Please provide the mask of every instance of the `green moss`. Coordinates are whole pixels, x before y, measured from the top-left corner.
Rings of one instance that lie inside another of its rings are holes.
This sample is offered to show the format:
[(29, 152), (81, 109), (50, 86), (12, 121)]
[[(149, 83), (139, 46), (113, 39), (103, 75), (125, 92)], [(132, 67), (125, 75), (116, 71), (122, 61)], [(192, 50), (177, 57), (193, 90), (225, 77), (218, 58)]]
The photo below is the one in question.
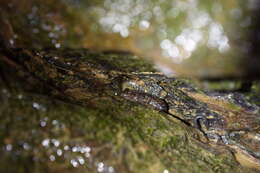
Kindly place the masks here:
[(252, 91), (256, 93), (254, 94), (260, 94), (260, 82), (254, 82), (253, 86), (252, 87)]

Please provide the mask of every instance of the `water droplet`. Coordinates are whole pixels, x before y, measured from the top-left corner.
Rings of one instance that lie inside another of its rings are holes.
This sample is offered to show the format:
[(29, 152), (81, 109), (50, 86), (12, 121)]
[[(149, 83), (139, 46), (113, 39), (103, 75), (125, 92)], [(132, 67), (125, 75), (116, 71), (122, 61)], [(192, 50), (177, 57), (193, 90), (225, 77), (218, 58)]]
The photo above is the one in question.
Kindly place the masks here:
[(12, 46), (14, 44), (14, 40), (12, 39), (10, 39), (9, 42)]
[(99, 162), (97, 165), (97, 171), (99, 172), (103, 172), (104, 170), (104, 163), (103, 162)]
[(19, 98), (17, 99), (22, 99), (23, 97), (22, 93), (21, 95), (20, 93), (17, 97)]
[(72, 148), (72, 152), (78, 152), (79, 151), (77, 146), (75, 146)]
[(23, 147), (25, 150), (29, 150), (30, 149), (30, 145), (28, 143), (24, 143), (23, 146)]
[(65, 145), (64, 148), (65, 151), (69, 150), (71, 148), (67, 145)]
[(40, 124), (41, 125), (39, 126), (44, 127), (47, 125), (46, 121), (42, 121), (41, 119)]
[(84, 161), (83, 157), (80, 156), (77, 158), (79, 163), (82, 165), (85, 163), (85, 159)]
[(7, 144), (6, 146), (6, 150), (9, 151), (11, 151), (13, 147), (12, 144)]
[(87, 146), (83, 147), (81, 147), (80, 150), (81, 153), (86, 153), (87, 151), (87, 153), (91, 151), (91, 148)]
[(58, 120), (53, 120), (52, 123), (52, 125), (57, 125), (58, 124)]
[(49, 139), (45, 139), (42, 141), (42, 145), (45, 147), (49, 147), (50, 140)]
[(56, 43), (55, 46), (56, 48), (60, 48), (61, 46), (61, 44), (60, 43)]
[(56, 153), (57, 153), (58, 156), (61, 156), (62, 154), (63, 153), (61, 149), (58, 149)]
[(110, 173), (114, 173), (114, 168), (111, 166), (108, 167), (108, 172)]
[(170, 172), (166, 169), (162, 172), (164, 173), (168, 173)]
[(55, 159), (56, 159), (54, 155), (50, 155), (49, 158), (51, 161), (55, 161)]
[(139, 27), (141, 30), (145, 30), (149, 28), (150, 26), (150, 22), (146, 20), (143, 20), (139, 22)]
[(60, 141), (56, 139), (52, 139), (51, 142), (55, 145), (53, 146), (58, 147), (60, 145)]
[(85, 153), (85, 157), (88, 158), (90, 157), (90, 153)]
[(71, 163), (73, 167), (78, 167), (79, 164), (78, 163), (75, 159), (73, 159), (69, 162)]

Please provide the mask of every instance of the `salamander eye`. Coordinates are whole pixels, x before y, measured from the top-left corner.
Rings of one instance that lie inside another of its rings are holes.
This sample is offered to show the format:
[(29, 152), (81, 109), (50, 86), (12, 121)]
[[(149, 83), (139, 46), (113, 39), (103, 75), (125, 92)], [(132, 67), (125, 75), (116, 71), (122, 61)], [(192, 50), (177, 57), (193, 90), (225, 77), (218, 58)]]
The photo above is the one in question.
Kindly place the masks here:
[(204, 131), (205, 127), (207, 130), (209, 128), (209, 124), (208, 119), (204, 116), (198, 115), (200, 116), (195, 117), (194, 122), (194, 126), (199, 129), (203, 131)]

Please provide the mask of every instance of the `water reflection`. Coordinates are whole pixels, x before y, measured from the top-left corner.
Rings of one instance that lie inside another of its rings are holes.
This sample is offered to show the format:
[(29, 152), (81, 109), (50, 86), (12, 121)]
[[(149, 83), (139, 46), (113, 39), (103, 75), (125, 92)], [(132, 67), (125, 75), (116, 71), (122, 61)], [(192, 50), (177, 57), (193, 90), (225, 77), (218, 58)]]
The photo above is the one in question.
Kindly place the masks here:
[(208, 44), (207, 42), (208, 47), (213, 48), (217, 48), (220, 53), (223, 53), (227, 51), (230, 47), (228, 41), (229, 43), (229, 40), (227, 36), (222, 32), (224, 32), (223, 29), (222, 25), (218, 23), (211, 23), (209, 27), (209, 35)]
[[(235, 42), (243, 42), (246, 40), (240, 40), (248, 33), (242, 32), (243, 28), (247, 28), (251, 26), (250, 10), (254, 9), (254, 5), (257, 1), (239, 2), (234, 1), (230, 4), (220, 1), (213, 1), (206, 5), (205, 1), (197, 0), (188, 0), (182, 1), (176, 0), (168, 1), (160, 0), (156, 1), (142, 0), (105, 0), (103, 4), (88, 4), (87, 8), (89, 12), (88, 15), (95, 16), (98, 26), (97, 30), (110, 34), (117, 34), (124, 38), (128, 38), (133, 39), (134, 44), (141, 42), (142, 44), (135, 45), (139, 48), (132, 49), (146, 56), (155, 57), (155, 62), (161, 71), (170, 71), (164, 68), (171, 68), (174, 73), (176, 69), (179, 74), (178, 68), (173, 68), (172, 64), (179, 64), (188, 62), (196, 64), (200, 64), (200, 62), (193, 63), (198, 57), (206, 59), (201, 64), (202, 69), (204, 63), (210, 59), (213, 69), (215, 64), (219, 64), (219, 61), (223, 61), (223, 57), (228, 62), (233, 58), (234, 62), (239, 61), (237, 57), (241, 56), (239, 45)], [(207, 51), (208, 55), (198, 53)], [(145, 34), (137, 34), (138, 30)], [(247, 4), (246, 8), (240, 4)], [(162, 62), (168, 62), (165, 64), (161, 65)], [(236, 56), (235, 51), (239, 52)], [(115, 50), (117, 45), (115, 44)]]
[[(120, 1), (116, 1), (106, 0), (103, 7), (95, 7), (94, 10), (99, 16), (99, 23), (105, 32), (111, 32), (118, 33), (123, 37), (127, 37), (132, 34), (131, 30), (139, 23), (140, 30), (148, 29), (151, 25), (155, 31), (159, 41), (163, 57), (170, 57), (174, 63), (180, 63), (187, 58), (191, 57), (192, 54), (198, 47), (206, 42), (208, 47), (217, 49), (221, 53), (228, 51), (230, 47), (228, 37), (225, 33), (222, 24), (212, 18), (210, 14), (204, 10), (201, 10), (199, 6), (199, 1), (195, 0), (183, 1), (172, 1), (171, 3), (164, 1), (156, 1), (152, 4), (149, 0), (135, 1), (126, 0)], [(232, 16), (238, 18), (242, 15), (241, 9), (237, 8), (231, 11)], [(223, 9), (220, 3), (215, 3), (213, 9), (215, 11), (219, 12)], [(181, 24), (174, 21), (184, 13), (186, 17), (180, 17), (183, 21)], [(164, 26), (163, 32), (165, 32), (164, 37), (158, 32), (162, 32), (159, 26)], [(172, 27), (172, 23), (176, 23), (176, 29)], [(176, 34), (169, 35), (171, 29)], [(178, 29), (181, 31), (177, 31), (177, 25), (183, 25)], [(162, 6), (168, 6), (169, 9), (165, 10)], [(169, 21), (167, 24), (166, 20)]]
[[(72, 10), (67, 11), (62, 8), (59, 12), (49, 8), (45, 9), (41, 3), (32, 3), (31, 8), (26, 11), (26, 28), (31, 32), (27, 35), (32, 40), (29, 46), (38, 47), (47, 47), (51, 46), (56, 48), (69, 47), (82, 47), (99, 50), (118, 50), (129, 51), (152, 59), (160, 71), (166, 71), (170, 74), (176, 75), (181, 74), (198, 77), (205, 76), (220, 76), (224, 75), (235, 76), (242, 76), (246, 71), (238, 65), (243, 64), (244, 60), (248, 57), (251, 47), (248, 36), (254, 26), (255, 20), (254, 14), (257, 10), (260, 3), (256, 0), (207, 1), (203, 0), (157, 0), (153, 1), (147, 0), (106, 0), (102, 1), (64, 0), (59, 0), (59, 5), (67, 7)], [(14, 46), (22, 41), (25, 36), (14, 30), (13, 34), (7, 39), (9, 44)], [(49, 0), (51, 5), (53, 1)], [(69, 16), (68, 19), (64, 16)]]

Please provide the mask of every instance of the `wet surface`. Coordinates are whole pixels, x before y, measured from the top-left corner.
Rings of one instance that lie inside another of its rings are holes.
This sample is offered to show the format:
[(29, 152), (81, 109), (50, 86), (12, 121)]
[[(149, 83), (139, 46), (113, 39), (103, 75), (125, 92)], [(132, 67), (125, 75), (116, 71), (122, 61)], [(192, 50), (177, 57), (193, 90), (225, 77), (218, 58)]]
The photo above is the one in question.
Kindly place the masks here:
[[(182, 172), (189, 172), (185, 165), (188, 164), (194, 164), (192, 170), (202, 171), (201, 165), (208, 171), (215, 172), (214, 169), (225, 171), (234, 170), (238, 166), (236, 162), (232, 161), (232, 156), (224, 157), (220, 155), (216, 156), (212, 155), (211, 152), (203, 151), (191, 141), (185, 140), (185, 129), (177, 123), (171, 123), (167, 125), (168, 120), (159, 121), (157, 113), (147, 111), (145, 116), (141, 110), (128, 113), (135, 118), (130, 120), (126, 118), (120, 120), (113, 115), (105, 112), (93, 110), (67, 104), (57, 101), (51, 101), (50, 98), (21, 92), (10, 92), (2, 86), (1, 91), (1, 98), (2, 102), (1, 111), (1, 164), (0, 170), (11, 172), (32, 172), (36, 171), (41, 172), (58, 172), (56, 171), (68, 172), (137, 172), (141, 169), (150, 172), (163, 172), (179, 170)], [(218, 164), (218, 159), (224, 159), (226, 163), (230, 164), (228, 167)], [(159, 143), (148, 141), (157, 136)], [(170, 132), (175, 134), (169, 138), (164, 136)], [(124, 107), (121, 113), (117, 111), (122, 116), (127, 112)], [(210, 164), (203, 164), (202, 159), (207, 159)], [(147, 124), (153, 132), (145, 131)], [(165, 143), (163, 148), (159, 148), (161, 142)], [(179, 147), (185, 143), (186, 147), (181, 149)], [(141, 131), (139, 125), (143, 124), (143, 128)], [(244, 168), (240, 168), (244, 172), (248, 171)], [(170, 152), (174, 155), (167, 156)], [(160, 154), (155, 150), (161, 150)], [(196, 152), (196, 156), (191, 153)], [(137, 129), (133, 130), (134, 125)], [(8, 166), (12, 163), (12, 167)], [(167, 128), (174, 128), (171, 130)]]
[[(132, 114), (131, 110), (118, 108), (116, 107), (128, 100), (125, 104), (129, 106), (134, 105), (139, 105), (147, 106), (158, 111), (161, 118), (166, 116), (182, 125), (182, 133), (191, 128), (194, 130), (196, 140), (206, 146), (211, 147), (217, 151), (224, 148), (234, 154), (236, 159), (241, 165), (255, 169), (259, 169), (259, 151), (258, 147), (259, 125), (259, 106), (253, 103), (242, 93), (227, 93), (209, 92), (205, 93), (186, 80), (175, 78), (170, 78), (158, 72), (132, 72), (133, 68), (138, 64), (145, 69), (150, 69), (149, 63), (145, 64), (143, 60), (134, 59), (136, 57), (127, 54), (118, 56), (125, 58), (117, 58), (117, 54), (99, 54), (82, 49), (49, 49), (43, 50), (17, 49), (13, 49), (10, 55), (10, 60), (20, 64), (23, 68), (23, 70), (28, 72), (41, 81), (47, 86), (52, 86), (50, 94), (62, 99), (65, 101), (69, 100), (73, 103), (77, 103), (83, 106), (95, 108), (96, 111), (102, 109), (106, 111), (109, 102), (115, 104), (115, 109), (119, 109), (127, 117)], [(118, 64), (128, 58), (133, 60), (128, 67), (128, 72), (123, 69), (117, 68), (113, 69), (113, 64)], [(44, 146), (49, 146), (49, 142), (58, 147), (59, 145), (55, 138), (48, 138), (41, 141)], [(39, 103), (32, 103), (32, 108), (39, 110), (46, 111), (47, 109)], [(72, 161), (75, 167), (82, 162), (86, 162), (81, 159), (76, 162)], [(112, 111), (111, 117), (118, 119), (118, 115)], [(120, 119), (120, 123), (128, 122), (126, 125), (128, 126), (129, 121)], [(133, 116), (131, 120), (139, 121), (137, 117)], [(43, 121), (39, 123), (44, 126), (48, 123)], [(75, 131), (81, 133), (77, 128), (72, 130), (72, 134)], [(144, 130), (151, 125), (143, 125)], [(97, 129), (94, 128), (90, 133), (95, 133)], [(142, 134), (143, 140), (149, 137)], [(50, 159), (52, 160), (56, 159), (54, 155)], [(80, 143), (79, 147), (86, 147)], [(170, 128), (167, 124), (164, 128)], [(61, 154), (61, 150), (55, 152)], [(112, 121), (110, 125), (116, 123)], [(95, 125), (90, 122), (90, 126)], [(158, 128), (158, 126), (153, 126), (153, 128)], [(75, 124), (72, 122), (72, 128)], [(105, 133), (102, 129), (101, 133)], [(9, 149), (13, 147), (8, 146)]]
[[(1, 87), (1, 99), (3, 104), (1, 107), (1, 160), (1, 166), (0, 170), (6, 172), (17, 172), (18, 170), (28, 172), (41, 171), (45, 170), (49, 172), (55, 172), (55, 170), (66, 170), (68, 171), (73, 168), (77, 168), (80, 170), (88, 170), (92, 172), (106, 172), (111, 173), (116, 172), (110, 162), (107, 163), (106, 152), (109, 158), (109, 152), (105, 151), (114, 146), (111, 144), (101, 145), (100, 142), (93, 140), (91, 133), (86, 131), (83, 133), (82, 129), (75, 127), (78, 117), (72, 116), (77, 109), (77, 107), (69, 106), (68, 104), (67, 108), (70, 112), (63, 111), (65, 106), (62, 104), (54, 102), (51, 105), (47, 98), (43, 98), (26, 94), (21, 92), (15, 93), (11, 93), (5, 88)], [(15, 164), (15, 167), (10, 167), (10, 164)], [(102, 157), (99, 158), (95, 155), (100, 155), (101, 153)], [(82, 138), (84, 134), (88, 138)], [(12, 110), (8, 109), (12, 106)], [(74, 125), (70, 126), (72, 122)], [(30, 165), (23, 165), (28, 163)]]
[[(0, 132), (0, 172), (64, 172), (141, 172), (206, 172), (253, 172), (259, 168), (259, 99), (259, 82), (255, 82), (251, 89), (246, 93), (237, 92), (240, 86), (232, 81), (212, 84), (216, 91), (211, 91), (211, 84), (201, 84), (207, 91), (202, 91), (192, 81), (175, 78), (169, 78), (155, 71), (154, 67), (167, 75), (174, 75), (178, 74), (190, 77), (226, 77), (255, 79), (259, 70), (258, 47), (258, 14), (259, 4), (257, 0), (239, 1), (221, 1), (187, 0), (182, 1), (114, 0), (97, 1), (67, 0), (14, 0), (8, 1), (4, 0), (0, 7), (0, 48), (13, 48), (22, 47), (26, 50), (15, 61), (25, 65), (28, 70), (36, 76), (37, 80), (19, 68), (17, 76), (24, 76), (22, 80), (12, 73), (17, 64), (7, 61), (12, 68), (0, 61), (0, 100)], [(153, 61), (153, 65), (140, 60), (129, 51)], [(83, 49), (65, 49), (67, 48), (86, 48), (105, 51), (97, 54)], [(35, 63), (26, 64), (24, 57), (37, 57)], [(47, 88), (39, 84), (39, 79), (52, 86)], [(20, 49), (13, 50), (16, 54)]]

